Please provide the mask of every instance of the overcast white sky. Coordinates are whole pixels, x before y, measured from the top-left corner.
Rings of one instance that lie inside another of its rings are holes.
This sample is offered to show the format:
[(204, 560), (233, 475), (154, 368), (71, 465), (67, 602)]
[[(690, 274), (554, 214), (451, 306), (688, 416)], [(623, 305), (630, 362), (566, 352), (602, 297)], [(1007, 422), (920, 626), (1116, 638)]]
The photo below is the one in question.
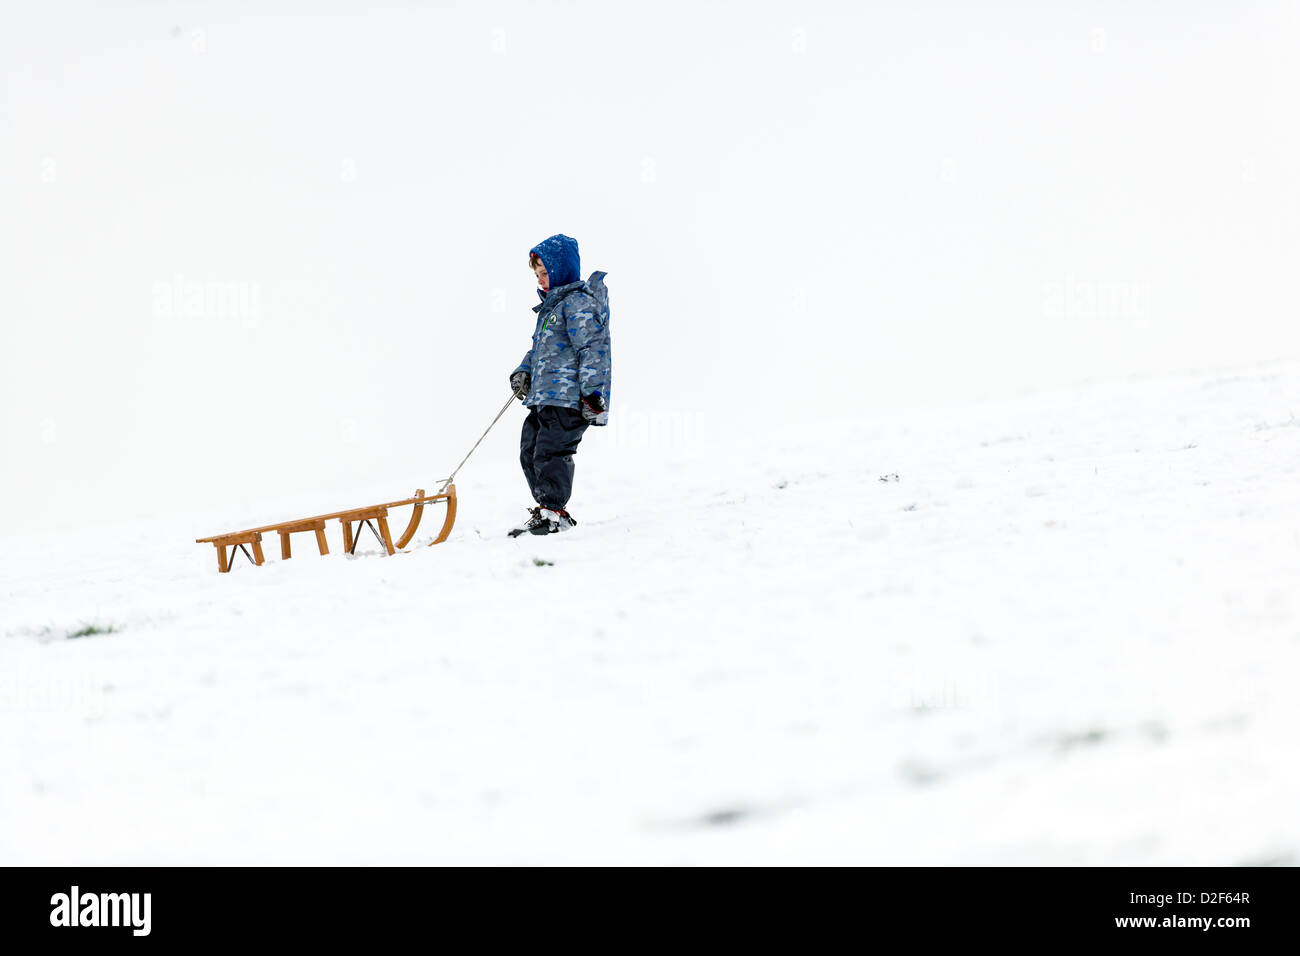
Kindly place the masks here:
[[(609, 272), (614, 350), (613, 430), (634, 417), (771, 415), (776, 428), (848, 404), (868, 418), (914, 402), (960, 401), (1037, 385), (1300, 356), (1296, 282), (1300, 16), (1295, 3), (757, 3), (715, 4), (100, 2), (5, 3), (0, 14), (0, 288), (3, 484), (8, 530), (281, 496), (300, 490), (389, 487), (394, 498), (447, 473), (498, 409), (533, 326), (526, 249), (555, 231), (580, 239), (584, 270)], [(490, 437), (507, 460), (517, 421)]]

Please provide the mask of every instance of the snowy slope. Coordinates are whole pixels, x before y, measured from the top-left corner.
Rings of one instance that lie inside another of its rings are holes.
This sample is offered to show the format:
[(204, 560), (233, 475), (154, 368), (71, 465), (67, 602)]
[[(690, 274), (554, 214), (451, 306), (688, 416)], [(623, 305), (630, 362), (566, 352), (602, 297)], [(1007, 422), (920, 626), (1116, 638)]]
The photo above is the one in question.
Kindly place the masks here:
[[(1294, 584), (1300, 571), (1300, 427), (1296, 364), (1137, 381), (1116, 381), (898, 416), (819, 417), (811, 408), (788, 422), (710, 419), (706, 428), (642, 429), (631, 419), (589, 436), (579, 455), (575, 534), (506, 540), (527, 499), (509, 462), (518, 416), (508, 417), (461, 474), (462, 517), (449, 543), (396, 556), (316, 557), (303, 538), (295, 559), (217, 575), (212, 550), (191, 540), (238, 524), (368, 501), (354, 489), (246, 514), (173, 515), (85, 540), (72, 534), (3, 540), (0, 636), (0, 864), (295, 863), (564, 863), (1237, 864), (1300, 859), (1300, 775), (1293, 760), (1300, 622)], [(372, 497), (398, 497), (439, 477), (420, 474)], [(117, 630), (69, 640), (86, 623)]]

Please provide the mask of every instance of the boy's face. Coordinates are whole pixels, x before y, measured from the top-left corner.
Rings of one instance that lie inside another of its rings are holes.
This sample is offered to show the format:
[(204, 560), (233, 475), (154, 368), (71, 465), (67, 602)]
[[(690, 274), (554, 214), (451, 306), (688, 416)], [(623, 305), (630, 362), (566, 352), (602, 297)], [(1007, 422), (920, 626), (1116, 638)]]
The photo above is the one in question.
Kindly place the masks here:
[(540, 261), (534, 265), (534, 269), (540, 288), (544, 291), (549, 291), (549, 277), (544, 265)]

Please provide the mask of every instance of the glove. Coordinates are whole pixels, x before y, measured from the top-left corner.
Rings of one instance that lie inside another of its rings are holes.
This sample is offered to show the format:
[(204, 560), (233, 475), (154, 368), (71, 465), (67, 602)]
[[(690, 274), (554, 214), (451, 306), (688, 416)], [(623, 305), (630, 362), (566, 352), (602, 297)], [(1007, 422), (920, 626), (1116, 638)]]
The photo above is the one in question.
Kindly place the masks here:
[(509, 380), (512, 389), (516, 397), (522, 400), (526, 397), (530, 389), (531, 381), (531, 376), (529, 372), (524, 370), (518, 370), (511, 375)]
[(599, 415), (608, 409), (602, 395), (598, 391), (587, 395), (583, 395), (580, 399), (580, 410), (584, 419), (589, 423), (593, 423)]

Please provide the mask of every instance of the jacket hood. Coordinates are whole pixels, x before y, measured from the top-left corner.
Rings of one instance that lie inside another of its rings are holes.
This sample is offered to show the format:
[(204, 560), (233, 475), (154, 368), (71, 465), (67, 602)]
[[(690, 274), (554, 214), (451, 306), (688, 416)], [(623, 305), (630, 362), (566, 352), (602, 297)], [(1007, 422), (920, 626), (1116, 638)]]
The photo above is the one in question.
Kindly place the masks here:
[(580, 263), (578, 243), (575, 239), (561, 234), (555, 234), (530, 249), (530, 254), (535, 253), (540, 257), (546, 269), (549, 279), (549, 285), (552, 290), (580, 280)]

